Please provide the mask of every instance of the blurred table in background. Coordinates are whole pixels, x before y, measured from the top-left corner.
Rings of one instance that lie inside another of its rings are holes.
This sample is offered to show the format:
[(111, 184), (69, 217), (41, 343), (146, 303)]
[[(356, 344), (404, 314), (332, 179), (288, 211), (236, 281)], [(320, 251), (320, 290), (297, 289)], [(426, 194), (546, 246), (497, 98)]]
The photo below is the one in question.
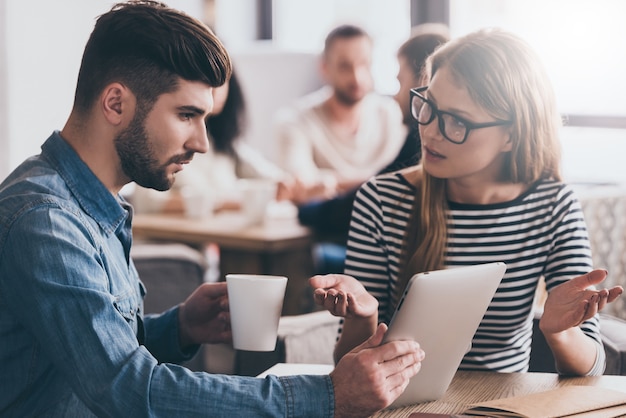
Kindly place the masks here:
[(164, 241), (185, 243), (194, 246), (201, 246), (212, 243), (219, 247), (219, 267), (221, 280), (227, 273), (245, 273), (279, 275), (288, 276), (288, 282), (283, 309), (283, 315), (293, 315), (310, 312), (313, 308), (312, 292), (308, 285), (308, 278), (313, 274), (312, 245), (312, 235), (309, 229), (300, 225), (295, 217), (275, 218), (266, 219), (262, 224), (248, 225), (246, 220), (237, 213), (223, 213), (204, 219), (190, 219), (183, 216), (136, 214), (133, 219), (133, 237), (154, 241)]

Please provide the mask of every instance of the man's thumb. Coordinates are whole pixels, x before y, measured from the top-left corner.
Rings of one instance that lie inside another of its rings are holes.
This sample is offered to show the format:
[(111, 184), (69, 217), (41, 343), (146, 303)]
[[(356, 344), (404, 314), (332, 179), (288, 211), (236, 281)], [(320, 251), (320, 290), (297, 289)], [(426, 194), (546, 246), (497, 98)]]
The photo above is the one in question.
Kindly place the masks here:
[(377, 328), (374, 334), (360, 346), (362, 349), (376, 347), (380, 345), (387, 330), (387, 325), (381, 322), (377, 327)]

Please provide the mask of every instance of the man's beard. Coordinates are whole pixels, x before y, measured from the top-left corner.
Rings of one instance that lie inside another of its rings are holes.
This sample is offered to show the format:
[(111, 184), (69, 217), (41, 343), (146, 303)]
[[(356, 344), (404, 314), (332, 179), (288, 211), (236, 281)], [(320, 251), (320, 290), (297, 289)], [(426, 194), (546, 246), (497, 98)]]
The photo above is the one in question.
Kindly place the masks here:
[(365, 97), (362, 95), (356, 97), (348, 91), (343, 90), (339, 89), (335, 89), (335, 96), (339, 102), (346, 106), (350, 107), (355, 105), (361, 101)]
[(145, 129), (145, 115), (138, 111), (128, 127), (115, 138), (114, 142), (117, 153), (121, 163), (122, 170), (127, 177), (142, 187), (150, 188), (162, 191), (170, 189), (174, 181), (174, 177), (168, 177), (166, 169), (170, 164), (185, 161), (190, 161), (193, 157), (193, 152), (173, 157), (163, 165), (160, 165), (152, 147), (149, 141), (148, 135)]

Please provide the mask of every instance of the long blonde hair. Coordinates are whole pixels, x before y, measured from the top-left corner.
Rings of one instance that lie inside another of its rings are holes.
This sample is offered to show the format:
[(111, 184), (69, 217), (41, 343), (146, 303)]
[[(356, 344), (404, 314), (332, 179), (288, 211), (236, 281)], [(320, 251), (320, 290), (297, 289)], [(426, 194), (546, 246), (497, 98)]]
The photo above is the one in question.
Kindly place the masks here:
[[(509, 131), (513, 149), (507, 155), (501, 180), (505, 182), (531, 184), (542, 178), (561, 180), (560, 165), (560, 141), (558, 136), (561, 119), (557, 110), (555, 97), (548, 77), (537, 56), (523, 40), (512, 34), (499, 29), (484, 29), (448, 42), (428, 58), (426, 69), (429, 81), (442, 67), (447, 68), (456, 80), (467, 88), (471, 98), (496, 119), (513, 121)], [(401, 267), (397, 289), (398, 295), (402, 292), (409, 278), (417, 272), (444, 268), (447, 234), (447, 222), (446, 215), (448, 207), (445, 179), (436, 178), (418, 168), (412, 180), (417, 189), (411, 217), (405, 234)]]

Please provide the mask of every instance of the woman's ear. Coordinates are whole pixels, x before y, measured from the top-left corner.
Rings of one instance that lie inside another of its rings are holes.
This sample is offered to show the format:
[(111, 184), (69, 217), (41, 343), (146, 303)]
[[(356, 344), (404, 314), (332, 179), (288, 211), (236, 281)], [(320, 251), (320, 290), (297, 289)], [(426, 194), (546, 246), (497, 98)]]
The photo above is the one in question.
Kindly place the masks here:
[(134, 113), (135, 102), (133, 93), (125, 86), (119, 82), (115, 82), (106, 86), (101, 95), (101, 101), (100, 101), (102, 113), (107, 121), (115, 127), (130, 121)]
[(505, 143), (504, 141), (501, 151), (504, 152), (508, 152), (512, 151), (513, 145), (511, 133), (511, 129), (512, 128), (508, 127), (505, 133), (506, 137)]

